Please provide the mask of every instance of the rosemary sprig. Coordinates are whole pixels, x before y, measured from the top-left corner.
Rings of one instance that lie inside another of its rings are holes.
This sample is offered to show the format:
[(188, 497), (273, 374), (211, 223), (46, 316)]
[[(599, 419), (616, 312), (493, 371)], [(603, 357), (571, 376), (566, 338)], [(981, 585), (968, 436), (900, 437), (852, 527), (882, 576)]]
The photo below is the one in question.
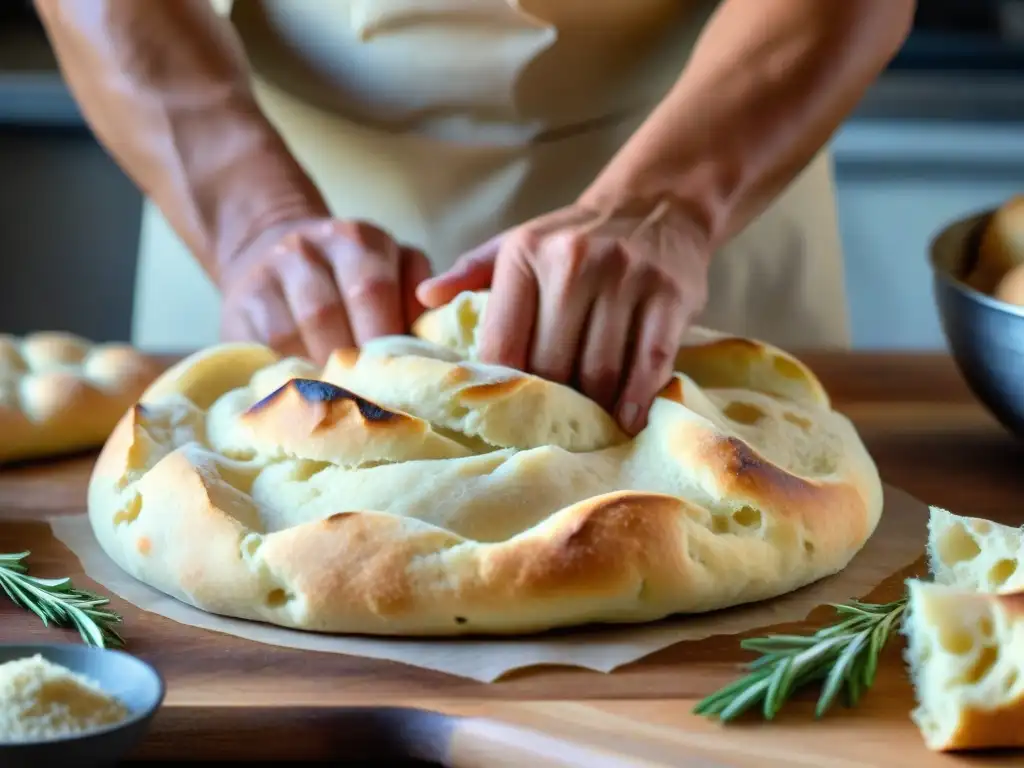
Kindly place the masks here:
[(77, 629), (86, 644), (104, 648), (120, 648), (125, 642), (113, 627), (123, 620), (120, 615), (104, 607), (109, 603), (109, 599), (93, 593), (75, 588), (69, 578), (45, 579), (28, 575), (28, 569), (24, 562), (30, 551), (13, 554), (0, 554), (0, 586), (14, 603), (35, 613), (47, 627), (51, 625)]
[(842, 690), (846, 706), (856, 706), (862, 694), (874, 683), (880, 654), (905, 610), (907, 601), (906, 597), (890, 603), (871, 604), (858, 601), (832, 606), (843, 619), (810, 635), (778, 635), (749, 639), (741, 642), (741, 647), (763, 655), (747, 666), (748, 674), (700, 701), (693, 710), (695, 714), (718, 717), (721, 722), (730, 722), (759, 703), (764, 718), (772, 720), (795, 690), (813, 682), (823, 681), (815, 712), (815, 717), (821, 717), (828, 711)]

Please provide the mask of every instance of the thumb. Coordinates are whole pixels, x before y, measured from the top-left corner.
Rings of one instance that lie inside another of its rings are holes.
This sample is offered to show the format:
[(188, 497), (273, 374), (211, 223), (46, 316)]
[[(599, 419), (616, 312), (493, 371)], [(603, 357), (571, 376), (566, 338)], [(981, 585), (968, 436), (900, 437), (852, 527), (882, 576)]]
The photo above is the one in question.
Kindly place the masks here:
[(448, 271), (421, 282), (416, 291), (416, 297), (426, 308), (435, 308), (449, 302), (462, 292), (484, 290), (490, 287), (502, 236), (498, 236), (460, 257)]

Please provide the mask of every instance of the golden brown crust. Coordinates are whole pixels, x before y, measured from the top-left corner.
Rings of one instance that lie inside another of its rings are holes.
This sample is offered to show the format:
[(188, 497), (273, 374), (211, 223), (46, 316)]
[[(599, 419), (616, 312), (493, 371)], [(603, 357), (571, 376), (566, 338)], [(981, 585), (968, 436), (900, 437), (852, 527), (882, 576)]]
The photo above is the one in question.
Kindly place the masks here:
[(568, 387), (509, 369), (483, 365), (470, 361), (456, 362), (411, 354), (394, 354), (382, 343), (379, 348), (357, 355), (332, 353), (321, 376), (325, 381), (359, 392), (389, 408), (402, 411), (415, 411), (432, 423), (495, 447), (527, 449), (541, 445), (553, 445), (572, 451), (592, 451), (624, 442), (627, 438), (610, 415), (594, 402)]
[(747, 389), (805, 404), (829, 407), (830, 401), (826, 391), (811, 371), (800, 361), (779, 349), (764, 343), (742, 338), (717, 336), (693, 328), (676, 356), (675, 369), (687, 375), (701, 387), (712, 389), (726, 387)]
[(0, 334), (0, 462), (45, 458), (100, 446), (109, 436), (116, 422), (160, 372), (160, 365), (126, 344), (95, 344), (74, 334), (46, 331), (20, 337)]
[(329, 463), (346, 467), (358, 467), (380, 462), (397, 462), (424, 458), (439, 459), (470, 455), (467, 448), (436, 433), (427, 421), (409, 415), (388, 410), (354, 393), (326, 382), (296, 377), (259, 400), (252, 387), (238, 388), (220, 399), (207, 413), (207, 439), (218, 452), (225, 455), (279, 459), (289, 457)]
[(520, 373), (460, 359), (452, 349), (407, 339), (379, 340), (358, 353), (338, 352), (321, 372), (253, 345), (222, 345), (192, 356), (159, 380), (125, 416), (100, 454), (89, 487), (89, 516), (101, 544), (114, 560), (140, 580), (206, 610), (308, 630), (401, 635), (520, 633), (595, 622), (634, 622), (722, 608), (787, 592), (842, 569), (873, 532), (881, 511), (881, 484), (874, 465), (847, 419), (823, 406), (816, 378), (798, 365), (800, 386), (765, 381), (777, 353), (758, 343), (728, 344), (717, 335), (701, 337), (730, 360), (717, 368), (698, 352), (704, 370), (715, 369), (719, 388), (702, 388), (692, 377), (678, 373), (654, 404), (647, 429), (627, 441), (607, 415), (578, 392)]

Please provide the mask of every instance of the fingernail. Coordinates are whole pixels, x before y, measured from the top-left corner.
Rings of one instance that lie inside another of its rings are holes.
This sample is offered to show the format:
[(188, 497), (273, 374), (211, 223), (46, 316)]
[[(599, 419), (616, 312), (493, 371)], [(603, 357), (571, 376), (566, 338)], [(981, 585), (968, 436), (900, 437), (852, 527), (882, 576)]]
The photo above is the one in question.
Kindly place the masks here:
[(622, 406), (620, 413), (624, 428), (628, 431), (634, 430), (639, 412), (639, 406), (635, 403), (627, 403)]
[(416, 295), (422, 297), (432, 296), (438, 287), (438, 280), (432, 280), (421, 282), (416, 288)]

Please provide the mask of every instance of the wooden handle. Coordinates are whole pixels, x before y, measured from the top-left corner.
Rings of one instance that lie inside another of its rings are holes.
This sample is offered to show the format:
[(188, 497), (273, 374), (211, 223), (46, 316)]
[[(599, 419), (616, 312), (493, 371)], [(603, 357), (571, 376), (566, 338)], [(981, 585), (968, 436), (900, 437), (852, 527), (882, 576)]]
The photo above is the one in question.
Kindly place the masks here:
[(480, 718), (465, 718), (457, 721), (450, 736), (445, 764), (454, 768), (520, 768), (524, 766), (543, 768), (653, 768), (664, 764), (650, 762), (611, 752), (604, 748), (556, 738), (540, 732)]

